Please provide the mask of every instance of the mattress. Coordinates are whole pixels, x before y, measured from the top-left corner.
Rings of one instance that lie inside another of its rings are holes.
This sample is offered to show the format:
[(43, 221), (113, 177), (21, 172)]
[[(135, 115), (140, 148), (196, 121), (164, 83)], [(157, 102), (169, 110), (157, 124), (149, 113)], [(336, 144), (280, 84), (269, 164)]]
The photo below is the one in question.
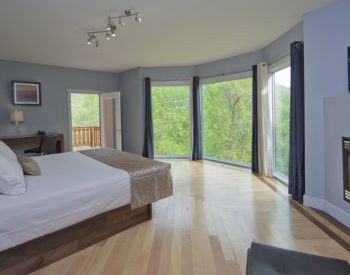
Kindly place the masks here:
[(69, 226), (110, 210), (126, 205), (130, 203), (130, 177), (126, 171), (109, 166), (77, 152), (70, 152), (59, 154), (43, 156), (33, 158), (38, 164), (42, 172), (41, 176), (25, 176), (27, 190), (25, 194), (17, 196), (10, 196), (0, 195), (0, 251), (10, 248)]

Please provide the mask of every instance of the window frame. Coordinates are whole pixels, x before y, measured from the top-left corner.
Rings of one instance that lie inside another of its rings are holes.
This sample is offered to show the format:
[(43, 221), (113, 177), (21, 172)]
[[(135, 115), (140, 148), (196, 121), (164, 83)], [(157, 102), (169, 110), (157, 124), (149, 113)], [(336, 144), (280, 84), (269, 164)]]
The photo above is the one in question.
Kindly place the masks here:
[[(154, 86), (155, 87), (163, 87), (188, 86), (189, 90), (189, 120), (191, 124), (191, 122), (191, 109), (191, 81), (189, 80), (170, 80), (152, 81), (151, 79), (151, 92)], [(190, 123), (189, 126), (189, 139), (188, 143), (189, 147), (189, 155), (155, 155), (154, 158), (163, 159), (167, 159), (171, 158), (176, 159), (188, 159), (191, 155), (191, 143), (190, 138), (191, 140), (192, 132), (191, 125)], [(152, 109), (152, 118), (153, 116), (153, 107)], [(152, 105), (153, 103), (153, 96), (152, 98)]]
[(212, 84), (231, 81), (248, 78), (252, 78), (253, 76), (253, 72), (251, 71), (246, 71), (242, 72), (213, 77), (209, 77), (201, 79), (200, 79), (199, 83), (201, 98), (201, 105), (200, 105), (202, 116), (201, 115), (202, 135), (201, 133), (202, 141), (202, 145), (203, 159), (205, 160), (214, 161), (220, 163), (228, 164), (237, 166), (245, 168), (252, 168), (251, 164), (249, 164), (233, 161), (208, 157), (204, 155), (204, 145), (203, 138), (204, 140), (203, 129), (203, 104), (202, 100), (203, 96), (203, 85)]
[(282, 70), (287, 68), (290, 67), (290, 57), (289, 55), (284, 58), (279, 60), (269, 66), (269, 85), (272, 97), (272, 138), (273, 160), (273, 176), (277, 179), (288, 186), (289, 182), (288, 176), (282, 174), (276, 171), (276, 129), (275, 96), (275, 73)]

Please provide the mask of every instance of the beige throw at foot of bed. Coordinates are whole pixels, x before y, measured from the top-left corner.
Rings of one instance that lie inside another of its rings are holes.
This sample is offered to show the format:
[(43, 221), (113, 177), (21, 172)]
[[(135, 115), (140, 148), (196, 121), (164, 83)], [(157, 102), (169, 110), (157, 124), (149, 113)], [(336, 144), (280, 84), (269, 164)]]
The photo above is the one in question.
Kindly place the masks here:
[(170, 164), (157, 161), (121, 151), (107, 148), (97, 149), (79, 151), (83, 154), (110, 166), (124, 170), (130, 175), (131, 191), (131, 208), (134, 209), (150, 204), (159, 200), (171, 196), (173, 193), (172, 178), (170, 171), (171, 166)]

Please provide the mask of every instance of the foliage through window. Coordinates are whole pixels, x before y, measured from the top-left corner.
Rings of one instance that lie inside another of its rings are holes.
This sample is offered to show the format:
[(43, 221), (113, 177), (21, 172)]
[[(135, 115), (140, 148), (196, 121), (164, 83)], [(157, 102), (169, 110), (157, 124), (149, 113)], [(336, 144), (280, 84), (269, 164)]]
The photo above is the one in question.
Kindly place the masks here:
[(204, 156), (207, 157), (235, 162), (245, 164), (251, 164), (252, 117), (252, 78), (245, 78), (236, 80), (207, 84), (203, 85), (203, 142)]
[(100, 126), (99, 107), (99, 94), (87, 94), (71, 93), (71, 109), (72, 123), (72, 127), (89, 126)]
[(72, 150), (86, 149), (92, 147), (100, 147), (100, 113), (99, 98), (99, 94), (89, 94), (71, 93), (71, 112), (72, 134)]
[(274, 169), (276, 173), (281, 175), (287, 178), (289, 169), (289, 133), (290, 111), (290, 67), (288, 67), (273, 73), (274, 108), (274, 154), (275, 152), (274, 161)]
[(156, 156), (174, 155), (187, 156), (189, 155), (189, 86), (153, 86), (152, 89), (153, 121), (154, 143), (154, 152)]

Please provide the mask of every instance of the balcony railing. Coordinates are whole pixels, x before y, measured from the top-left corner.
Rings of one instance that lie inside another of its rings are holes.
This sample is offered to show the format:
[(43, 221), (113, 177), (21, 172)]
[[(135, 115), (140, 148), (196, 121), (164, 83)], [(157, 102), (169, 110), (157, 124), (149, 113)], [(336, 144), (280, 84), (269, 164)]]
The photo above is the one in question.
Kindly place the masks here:
[(90, 148), (100, 147), (100, 127), (96, 126), (84, 126), (80, 127), (72, 127), (72, 134), (73, 148), (76, 147), (92, 147)]

